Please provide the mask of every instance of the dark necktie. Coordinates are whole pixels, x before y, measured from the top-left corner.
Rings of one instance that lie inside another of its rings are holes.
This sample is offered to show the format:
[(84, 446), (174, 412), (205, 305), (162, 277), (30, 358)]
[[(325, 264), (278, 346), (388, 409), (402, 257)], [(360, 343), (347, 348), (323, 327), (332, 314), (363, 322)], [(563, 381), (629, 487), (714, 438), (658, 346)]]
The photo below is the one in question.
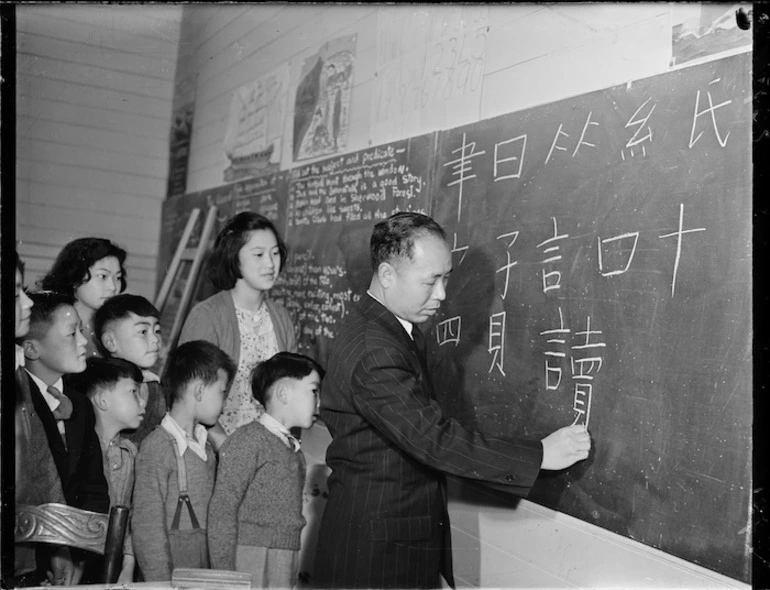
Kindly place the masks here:
[(425, 358), (426, 346), (425, 339), (420, 329), (415, 325), (412, 328), (412, 337), (415, 344), (422, 357)]
[(68, 420), (72, 414), (73, 408), (71, 400), (55, 387), (49, 386), (46, 391), (60, 402), (57, 408), (53, 411), (53, 415), (56, 420)]
[(431, 398), (435, 399), (435, 395), (433, 389), (431, 379), (427, 365), (427, 350), (425, 338), (420, 329), (415, 325), (412, 326), (412, 336), (422, 371), (424, 380), (428, 388), (428, 393)]

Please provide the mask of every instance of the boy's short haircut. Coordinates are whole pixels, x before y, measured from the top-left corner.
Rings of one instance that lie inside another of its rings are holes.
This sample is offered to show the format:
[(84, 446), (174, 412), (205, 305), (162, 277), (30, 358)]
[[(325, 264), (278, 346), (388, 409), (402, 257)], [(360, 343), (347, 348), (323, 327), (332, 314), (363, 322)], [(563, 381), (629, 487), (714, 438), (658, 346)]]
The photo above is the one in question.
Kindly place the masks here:
[(99, 391), (112, 389), (122, 378), (131, 379), (140, 385), (143, 381), (142, 370), (131, 361), (110, 357), (105, 358), (91, 357), (86, 360), (86, 369), (82, 373), (70, 375), (70, 382), (75, 389), (90, 398), (96, 395)]
[(40, 291), (42, 292), (30, 293), (29, 296), (33, 303), (30, 316), (30, 328), (28, 334), (20, 340), (39, 339), (44, 338), (52, 323), (54, 313), (60, 308), (66, 306), (70, 306), (74, 308), (76, 300), (74, 296), (66, 294), (50, 291)]
[(160, 313), (154, 305), (143, 296), (123, 293), (109, 298), (103, 304), (94, 314), (93, 325), (97, 347), (103, 356), (111, 355), (104, 347), (101, 341), (103, 333), (111, 322), (129, 318), (131, 313), (141, 317), (149, 317), (160, 318)]
[(169, 408), (182, 396), (188, 385), (195, 380), (200, 380), (206, 385), (211, 385), (219, 379), (218, 371), (223, 370), (227, 376), (227, 388), (229, 388), (237, 369), (233, 361), (226, 353), (210, 342), (202, 340), (194, 340), (183, 343), (169, 353), (161, 381), (166, 392)]
[(274, 383), (283, 378), (289, 378), (301, 380), (316, 371), (322, 380), (326, 372), (317, 361), (305, 355), (289, 352), (280, 352), (256, 366), (252, 373), (251, 386), (253, 397), (264, 406), (271, 396), (270, 389)]

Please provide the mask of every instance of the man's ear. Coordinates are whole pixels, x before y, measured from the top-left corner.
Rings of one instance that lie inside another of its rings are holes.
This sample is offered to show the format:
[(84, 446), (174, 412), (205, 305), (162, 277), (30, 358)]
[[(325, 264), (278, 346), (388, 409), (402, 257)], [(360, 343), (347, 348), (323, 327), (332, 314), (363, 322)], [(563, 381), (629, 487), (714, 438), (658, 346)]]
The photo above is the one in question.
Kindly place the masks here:
[(379, 281), (383, 288), (388, 288), (393, 284), (395, 277), (395, 270), (394, 266), (390, 263), (386, 262), (381, 262), (377, 270), (377, 276)]
[(197, 402), (200, 402), (202, 399), (202, 395), (204, 387), (204, 384), (202, 380), (199, 380), (194, 383), (193, 388), (193, 394)]
[(115, 354), (117, 351), (117, 343), (116, 339), (112, 330), (108, 329), (102, 333), (101, 340), (103, 345), (111, 354)]
[(38, 342), (34, 339), (25, 339), (22, 343), (25, 358), (29, 360), (37, 360), (40, 356), (40, 352)]

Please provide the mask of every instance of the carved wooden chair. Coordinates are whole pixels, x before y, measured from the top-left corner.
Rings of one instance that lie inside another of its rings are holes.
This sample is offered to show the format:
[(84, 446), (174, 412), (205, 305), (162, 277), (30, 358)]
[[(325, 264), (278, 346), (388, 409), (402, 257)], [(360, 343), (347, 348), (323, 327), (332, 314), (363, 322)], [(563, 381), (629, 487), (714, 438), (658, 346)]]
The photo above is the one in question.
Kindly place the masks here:
[(38, 505), (17, 505), (15, 517), (15, 543), (30, 542), (69, 546), (91, 551), (105, 556), (102, 579), (106, 583), (114, 583), (119, 575), (122, 559), (123, 544), (129, 509), (123, 506), (112, 506), (109, 515), (85, 510), (58, 503), (49, 503)]

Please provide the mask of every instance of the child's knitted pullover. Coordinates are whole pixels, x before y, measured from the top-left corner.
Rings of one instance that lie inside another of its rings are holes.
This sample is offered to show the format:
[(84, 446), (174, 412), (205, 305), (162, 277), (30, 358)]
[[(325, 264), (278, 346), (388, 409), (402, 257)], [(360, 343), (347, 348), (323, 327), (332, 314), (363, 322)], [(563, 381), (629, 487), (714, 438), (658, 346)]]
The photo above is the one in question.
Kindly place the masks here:
[[(158, 426), (142, 442), (136, 461), (131, 526), (135, 556), (146, 581), (156, 581), (171, 580), (173, 568), (168, 538), (179, 495), (177, 462), (171, 436), (162, 426)], [(205, 462), (188, 447), (183, 456), (186, 465), (188, 494), (201, 529), (206, 529), (208, 505), (214, 486), (216, 470), (216, 457), (211, 446), (206, 443), (207, 458)], [(191, 529), (192, 525), (186, 507), (181, 513), (179, 529)]]
[(240, 427), (227, 438), (220, 451), (217, 479), (209, 510), (208, 540), (212, 568), (235, 570), (236, 545), (241, 545), (294, 550), (299, 550), (301, 531), (306, 522), (302, 514), (302, 497), (306, 467), (303, 453), (288, 448), (280, 438), (266, 429), (260, 422), (256, 421)]

